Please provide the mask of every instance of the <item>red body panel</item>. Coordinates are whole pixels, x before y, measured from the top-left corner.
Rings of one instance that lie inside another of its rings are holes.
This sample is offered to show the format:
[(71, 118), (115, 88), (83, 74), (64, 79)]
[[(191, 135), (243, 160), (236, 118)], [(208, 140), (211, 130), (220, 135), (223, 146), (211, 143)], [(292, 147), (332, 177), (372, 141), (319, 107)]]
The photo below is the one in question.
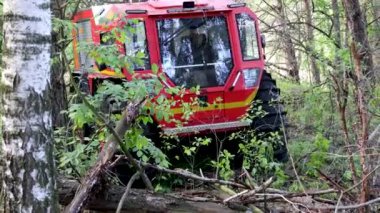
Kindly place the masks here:
[[(145, 10), (148, 12), (141, 14), (128, 14), (122, 13), (128, 18), (140, 18), (144, 19), (146, 26), (146, 30), (150, 60), (150, 64), (158, 64), (160, 68), (159, 72), (162, 72), (161, 65), (160, 48), (156, 21), (162, 19), (173, 17), (177, 18), (198, 17), (217, 15), (223, 15), (227, 21), (228, 34), (232, 53), (233, 67), (224, 85), (215, 87), (202, 88), (200, 96), (188, 91), (184, 98), (185, 101), (189, 101), (193, 98), (201, 96), (207, 96), (207, 100), (209, 104), (207, 107), (199, 107), (192, 116), (191, 120), (187, 121), (183, 126), (192, 126), (233, 122), (238, 122), (246, 112), (255, 96), (259, 86), (257, 82), (254, 88), (246, 89), (243, 75), (241, 71), (248, 68), (256, 68), (262, 71), (264, 68), (263, 52), (261, 46), (261, 42), (258, 43), (260, 57), (256, 60), (244, 61), (240, 45), (239, 34), (235, 15), (241, 13), (245, 13), (255, 20), (257, 19), (256, 15), (246, 7), (229, 8), (228, 5), (235, 3), (233, 1), (225, 0), (219, 0), (197, 1), (196, 6), (213, 8), (207, 11), (179, 12), (173, 13), (169, 13), (168, 9), (177, 8), (182, 8), (182, 1), (177, 2), (166, 0), (155, 1), (140, 3), (106, 5), (108, 9), (103, 16), (111, 14), (112, 12), (131, 10)], [(92, 11), (99, 11), (99, 7), (78, 12), (74, 17), (73, 23), (83, 20), (91, 20), (92, 38), (94, 44), (100, 45), (100, 32), (110, 30), (108, 29), (117, 26), (117, 22), (111, 25), (105, 27), (97, 24)], [(157, 120), (156, 122), (164, 128), (175, 128), (174, 123), (167, 123)], [(98, 73), (89, 75), (90, 88), (93, 78), (106, 78), (107, 76)], [(216, 131), (225, 131), (236, 127), (226, 125), (225, 127), (220, 128), (216, 128)], [(135, 72), (139, 75), (151, 73), (151, 69)], [(175, 118), (180, 118), (181, 114), (179, 109), (173, 109), (175, 113)], [(126, 70), (122, 70), (126, 79), (130, 81), (131, 77)], [(260, 41), (260, 33), (258, 26), (258, 22), (256, 21), (257, 36), (257, 40)], [(168, 78), (164, 85), (175, 86), (171, 80)], [(75, 57), (75, 68), (79, 69), (78, 56)], [(257, 81), (260, 83), (261, 71)], [(214, 105), (221, 97), (222, 101)], [(121, 52), (125, 51), (122, 47)]]

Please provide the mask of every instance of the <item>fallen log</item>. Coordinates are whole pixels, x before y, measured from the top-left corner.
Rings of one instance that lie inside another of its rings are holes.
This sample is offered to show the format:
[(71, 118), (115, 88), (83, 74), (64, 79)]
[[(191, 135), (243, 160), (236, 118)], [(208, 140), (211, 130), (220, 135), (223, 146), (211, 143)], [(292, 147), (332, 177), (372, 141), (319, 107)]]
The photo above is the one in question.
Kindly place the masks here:
[[(198, 202), (190, 201), (173, 196), (150, 192), (151, 191), (140, 189), (131, 189), (128, 195), (128, 199), (125, 200), (122, 210), (124, 211), (137, 212), (228, 212), (236, 212), (228, 207), (216, 202)], [(125, 191), (125, 187), (114, 185), (106, 185), (95, 197), (91, 197), (86, 204), (83, 209), (98, 211), (115, 211), (122, 196)], [(80, 184), (74, 180), (61, 180), (58, 185), (59, 201), (61, 205), (68, 205), (74, 197), (76, 191)]]

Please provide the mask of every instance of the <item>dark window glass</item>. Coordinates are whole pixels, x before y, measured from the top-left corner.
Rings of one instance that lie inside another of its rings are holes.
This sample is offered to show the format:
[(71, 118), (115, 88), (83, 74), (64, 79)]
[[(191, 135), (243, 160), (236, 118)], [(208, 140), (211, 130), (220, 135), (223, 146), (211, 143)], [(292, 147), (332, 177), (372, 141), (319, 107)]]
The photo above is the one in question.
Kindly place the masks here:
[(259, 51), (258, 46), (256, 29), (255, 22), (248, 14), (237, 14), (236, 16), (239, 32), (241, 49), (242, 49), (243, 60), (252, 60), (259, 59)]
[(127, 38), (125, 43), (126, 55), (129, 56), (134, 57), (138, 56), (134, 62), (133, 61), (134, 70), (149, 70), (150, 68), (150, 61), (146, 35), (145, 22), (140, 20), (132, 20), (129, 22), (129, 26), (133, 28), (129, 30), (127, 34)]
[[(100, 34), (100, 44), (103, 46), (107, 46), (112, 47), (115, 43), (115, 39), (111, 32), (103, 32), (101, 33)], [(96, 64), (98, 68), (99, 71), (102, 71), (108, 68), (112, 68), (111, 69), (113, 68), (107, 64), (103, 63), (100, 63), (96, 62)]]
[(100, 41), (101, 45), (110, 45), (110, 46), (115, 44), (115, 39), (112, 34), (111, 32), (102, 32), (104, 33), (100, 33)]
[(93, 59), (89, 57), (88, 51), (86, 51), (81, 47), (85, 47), (87, 43), (92, 43), (91, 24), (89, 20), (85, 20), (87, 21), (82, 21), (77, 23), (78, 31), (77, 36), (77, 40), (79, 43), (79, 59), (80, 67), (83, 69), (87, 69), (92, 67), (94, 63)]
[(222, 16), (217, 16), (213, 17), (193, 18), (176, 18), (160, 20), (157, 23), (159, 35), (162, 64), (163, 70), (176, 85), (183, 85), (188, 88), (199, 85), (201, 87), (211, 87), (224, 85), (233, 65), (231, 51), (226, 22), (226, 19)]

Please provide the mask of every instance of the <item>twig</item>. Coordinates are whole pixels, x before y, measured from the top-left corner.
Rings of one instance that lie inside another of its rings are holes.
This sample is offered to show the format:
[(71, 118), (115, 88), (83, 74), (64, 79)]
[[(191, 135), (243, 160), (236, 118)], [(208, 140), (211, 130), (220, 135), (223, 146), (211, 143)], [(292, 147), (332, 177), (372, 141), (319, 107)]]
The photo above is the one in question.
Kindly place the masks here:
[(125, 199), (126, 199), (128, 194), (130, 190), (132, 185), (133, 185), (134, 181), (138, 179), (140, 175), (140, 172), (136, 172), (131, 178), (128, 183), (126, 187), (126, 189), (120, 200), (117, 208), (116, 213), (120, 213), (122, 209)]
[(71, 19), (69, 20), (73, 20), (75, 15), (77, 12), (79, 8), (79, 6), (82, 1), (83, 0), (78, 0), (76, 3), (75, 7), (73, 8), (75, 8), (71, 16)]
[(181, 169), (177, 169), (173, 170), (154, 165), (147, 163), (139, 162), (135, 160), (136, 162), (140, 163), (143, 167), (147, 167), (152, 168), (158, 171), (176, 175), (183, 177), (184, 177), (209, 183), (215, 183), (224, 185), (228, 185), (240, 188), (247, 188), (246, 186), (241, 184), (229, 181), (221, 180), (213, 178), (202, 177), (190, 172), (186, 170)]
[(380, 165), (377, 166), (370, 172), (360, 181), (356, 184), (348, 189), (342, 192), (345, 193), (346, 193), (350, 191), (358, 186), (364, 181), (373, 173), (378, 169), (380, 168)]
[(170, 194), (167, 195), (169, 196), (180, 199), (185, 200), (191, 201), (194, 202), (211, 202), (220, 203), (215, 200), (215, 199), (203, 197), (192, 197), (178, 196)]
[(117, 159), (113, 162), (111, 163), (110, 167), (113, 168), (122, 158), (122, 156), (117, 156)]
[(356, 209), (371, 205), (372, 204), (379, 202), (380, 202), (380, 197), (377, 198), (363, 203), (353, 205), (343, 206), (337, 206), (317, 208), (313, 208), (315, 209), (320, 210), (327, 210), (336, 209), (341, 210)]
[(316, 169), (317, 172), (325, 179), (329, 182), (335, 187), (339, 190), (342, 191), (346, 190), (345, 189), (344, 187), (337, 183), (328, 176), (321, 171), (322, 170)]
[(332, 205), (336, 205), (337, 203), (336, 201), (323, 198), (317, 197), (313, 197), (312, 199), (318, 202), (323, 203), (329, 204)]
[[(345, 189), (345, 188), (339, 184), (337, 183), (321, 171), (319, 169), (315, 170), (324, 178), (333, 185), (333, 187), (337, 188), (339, 191), (343, 191), (344, 193)], [(347, 192), (348, 197), (352, 200), (350, 201), (355, 200), (355, 198), (352, 194), (348, 193)]]
[[(303, 185), (296, 169), (295, 163), (293, 158), (289, 153), (289, 156), (293, 171), (296, 177), (297, 181), (302, 189), (305, 195), (308, 196), (308, 194), (306, 192), (304, 185)], [(280, 115), (281, 125), (283, 133), (285, 145), (286, 149), (289, 150), (289, 146), (287, 137), (285, 127), (285, 122), (283, 117), (280, 112), (277, 113)]]
[(298, 208), (296, 207), (299, 206), (300, 206), (308, 210), (309, 213), (310, 211), (309, 207), (308, 207), (305, 205), (300, 203), (296, 203), (291, 201), (284, 196), (285, 195), (279, 194), (256, 194), (259, 196), (275, 196), (279, 198), (281, 198), (285, 201), (292, 205), (294, 209), (295, 208), (297, 211), (304, 212)]
[(249, 190), (245, 190), (241, 192), (234, 195), (223, 200), (224, 205), (225, 204), (233, 199), (234, 199), (241, 196), (246, 193), (250, 191)]
[(380, 134), (380, 123), (375, 129), (369, 136), (368, 141), (372, 141), (376, 139), (374, 138), (378, 137), (376, 136)]
[[(261, 202), (271, 200), (275, 200), (282, 197), (280, 197), (276, 195), (281, 195), (288, 198), (297, 197), (304, 197), (305, 195), (305, 193), (304, 192), (296, 193), (285, 193), (284, 191), (272, 189), (268, 188), (267, 190), (266, 188), (266, 195), (269, 196), (265, 199), (261, 199), (251, 198), (243, 201), (244, 204), (259, 202)], [(337, 193), (338, 191), (334, 189), (327, 189), (329, 190), (313, 191), (309, 191), (307, 192), (308, 196), (314, 196), (328, 194), (333, 193)]]
[(198, 170), (200, 170), (200, 174), (203, 179), (204, 177), (204, 176), (201, 168)]
[(247, 199), (252, 196), (259, 192), (260, 192), (266, 189), (267, 188), (273, 183), (274, 179), (275, 178), (271, 177), (260, 186), (254, 189), (249, 191), (249, 193), (245, 194), (242, 198), (243, 200)]
[(338, 207), (343, 196), (344, 192), (341, 192), (339, 198), (338, 199), (338, 203), (337, 201), (336, 207), (334, 213), (338, 213)]
[(248, 180), (248, 181), (250, 188), (251, 189), (255, 189), (257, 186), (254, 182), (253, 178), (251, 176), (247, 170), (245, 170), (247, 169), (243, 167), (243, 170)]

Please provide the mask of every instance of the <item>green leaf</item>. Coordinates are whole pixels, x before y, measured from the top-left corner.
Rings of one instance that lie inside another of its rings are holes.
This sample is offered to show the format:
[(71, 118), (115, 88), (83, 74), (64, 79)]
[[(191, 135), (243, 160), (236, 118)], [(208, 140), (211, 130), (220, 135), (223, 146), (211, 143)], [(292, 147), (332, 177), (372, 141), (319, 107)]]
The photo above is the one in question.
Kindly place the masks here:
[(153, 74), (157, 74), (159, 69), (158, 65), (156, 64), (152, 64), (152, 67), (151, 67)]

